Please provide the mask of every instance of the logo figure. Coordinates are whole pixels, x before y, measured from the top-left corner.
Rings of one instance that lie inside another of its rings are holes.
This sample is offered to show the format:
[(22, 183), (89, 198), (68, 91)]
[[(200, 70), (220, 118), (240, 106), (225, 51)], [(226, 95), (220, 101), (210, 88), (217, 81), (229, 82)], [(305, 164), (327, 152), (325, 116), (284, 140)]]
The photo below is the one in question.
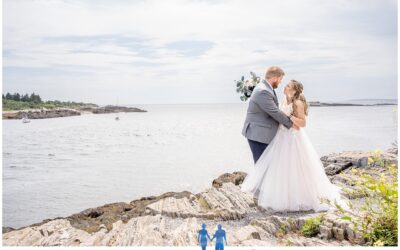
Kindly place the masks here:
[(199, 230), (198, 239), (198, 241), (200, 244), (202, 248), (202, 250), (206, 250), (207, 242), (207, 237), (210, 241), (211, 242), (212, 240), (209, 235), (206, 229), (206, 226), (203, 222), (202, 227), (202, 228), (203, 229)]
[(225, 244), (227, 245), (226, 234), (225, 230), (223, 230), (221, 225), (219, 223), (218, 225), (218, 229), (215, 233), (211, 241), (215, 238), (216, 238), (216, 241), (215, 250), (222, 250), (224, 249), (224, 245), (223, 240), (225, 240)]

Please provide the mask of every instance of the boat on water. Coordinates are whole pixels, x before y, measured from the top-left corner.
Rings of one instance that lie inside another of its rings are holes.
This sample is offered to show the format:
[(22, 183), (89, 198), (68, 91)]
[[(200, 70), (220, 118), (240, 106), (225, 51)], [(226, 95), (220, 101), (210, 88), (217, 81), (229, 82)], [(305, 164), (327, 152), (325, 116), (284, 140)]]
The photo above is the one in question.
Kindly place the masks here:
[(26, 116), (22, 118), (22, 122), (25, 123), (30, 123), (30, 118), (29, 120)]

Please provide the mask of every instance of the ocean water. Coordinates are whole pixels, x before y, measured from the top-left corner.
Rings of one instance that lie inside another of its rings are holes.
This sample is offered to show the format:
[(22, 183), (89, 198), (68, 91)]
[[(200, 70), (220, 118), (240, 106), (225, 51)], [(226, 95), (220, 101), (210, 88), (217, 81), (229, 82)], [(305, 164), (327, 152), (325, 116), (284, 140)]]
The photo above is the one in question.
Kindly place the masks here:
[[(210, 187), (212, 180), (223, 173), (235, 171), (246, 171), (253, 166), (251, 153), (246, 140), (241, 134), (242, 127), (247, 107), (246, 103), (236, 104), (157, 105), (133, 105), (149, 111), (145, 113), (119, 113), (120, 121), (115, 121), (115, 114), (89, 114), (81, 116), (36, 120), (24, 125), (20, 120), (3, 120), (3, 226), (20, 227), (58, 216), (67, 216), (85, 209), (115, 202), (128, 202), (144, 196), (158, 195), (168, 191), (189, 191), (196, 193)], [(397, 106), (375, 106), (373, 107), (311, 107), (306, 131), (320, 156), (347, 150), (363, 150), (388, 149), (397, 138)]]

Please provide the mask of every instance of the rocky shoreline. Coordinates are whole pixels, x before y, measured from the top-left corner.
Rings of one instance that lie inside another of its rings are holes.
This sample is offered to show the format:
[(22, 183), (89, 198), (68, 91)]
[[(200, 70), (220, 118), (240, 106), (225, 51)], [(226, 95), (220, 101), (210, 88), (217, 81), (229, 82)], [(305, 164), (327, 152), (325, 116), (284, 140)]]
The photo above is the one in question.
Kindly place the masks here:
[(148, 112), (142, 109), (129, 107), (108, 105), (103, 107), (87, 106), (80, 107), (75, 109), (68, 108), (64, 108), (46, 109), (47, 108), (10, 111), (3, 111), (3, 119), (21, 119), (26, 116), (29, 119), (42, 119), (73, 116), (78, 116), (82, 114), (103, 114), (107, 113), (130, 112)]
[[(246, 176), (244, 172), (224, 173), (213, 181), (211, 187), (204, 191), (197, 194), (185, 191), (181, 192), (168, 192), (158, 196), (143, 197), (128, 203), (121, 202), (88, 209), (64, 218), (60, 217), (48, 220), (19, 229), (3, 228), (3, 245), (8, 246), (197, 246), (197, 233), (202, 223), (206, 223), (209, 233), (214, 232), (218, 223), (222, 224), (227, 233), (227, 239), (229, 246), (342, 246), (363, 245), (363, 238), (354, 230), (348, 221), (341, 220), (333, 210), (323, 213), (317, 213), (310, 211), (284, 213), (266, 210), (257, 206), (257, 200), (247, 193), (241, 192), (240, 186)], [(368, 158), (374, 152), (366, 152), (353, 151), (333, 154), (321, 157), (326, 172), (331, 181), (345, 189), (355, 188), (349, 182), (357, 178), (351, 169), (363, 168), (366, 172), (381, 175), (385, 170), (378, 166), (368, 166)], [(324, 213), (317, 237), (305, 237), (299, 232), (308, 219), (318, 217)], [(382, 153), (382, 159), (397, 164), (397, 148), (393, 148)], [(352, 196), (343, 191), (342, 195), (356, 206), (362, 202), (362, 197)]]

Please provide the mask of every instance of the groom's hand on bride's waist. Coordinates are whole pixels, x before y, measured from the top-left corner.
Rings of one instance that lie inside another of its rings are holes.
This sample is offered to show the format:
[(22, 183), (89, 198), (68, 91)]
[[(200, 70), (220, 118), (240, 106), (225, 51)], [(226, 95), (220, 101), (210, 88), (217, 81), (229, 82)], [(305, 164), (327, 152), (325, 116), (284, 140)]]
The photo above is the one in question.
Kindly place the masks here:
[(293, 123), (292, 128), (298, 130), (301, 128)]

